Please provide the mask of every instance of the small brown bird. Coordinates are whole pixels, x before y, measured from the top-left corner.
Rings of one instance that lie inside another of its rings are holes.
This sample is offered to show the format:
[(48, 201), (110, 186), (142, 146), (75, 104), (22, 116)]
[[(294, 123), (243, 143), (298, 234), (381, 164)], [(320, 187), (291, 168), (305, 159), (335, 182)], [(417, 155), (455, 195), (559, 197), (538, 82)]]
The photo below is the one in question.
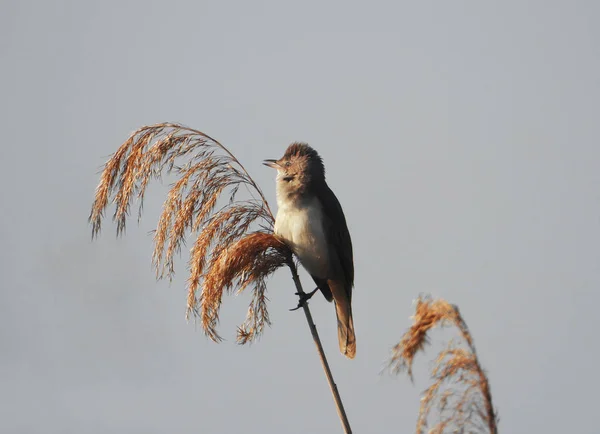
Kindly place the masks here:
[(354, 282), (353, 252), (351, 239), (341, 205), (335, 195), (326, 183), (324, 166), (321, 158), (313, 148), (303, 143), (293, 143), (287, 149), (283, 157), (278, 160), (265, 160), (264, 164), (277, 170), (276, 186), (278, 209), (274, 229), (274, 233), (285, 241), (299, 259), (301, 264), (313, 278), (317, 286), (302, 302), (310, 298), (318, 288), (329, 302), (334, 300), (337, 318), (339, 346), (342, 354), (351, 359), (355, 357), (356, 345), (351, 306), (352, 290)]

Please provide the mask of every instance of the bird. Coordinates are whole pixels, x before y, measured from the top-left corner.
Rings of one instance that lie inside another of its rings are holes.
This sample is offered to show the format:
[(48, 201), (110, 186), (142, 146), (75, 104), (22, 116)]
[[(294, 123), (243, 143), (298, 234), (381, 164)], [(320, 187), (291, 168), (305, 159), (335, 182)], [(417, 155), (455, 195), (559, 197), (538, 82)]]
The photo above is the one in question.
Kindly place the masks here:
[(337, 320), (339, 348), (341, 353), (352, 360), (356, 353), (356, 344), (351, 303), (354, 283), (354, 268), (352, 243), (345, 216), (339, 201), (325, 180), (325, 170), (323, 161), (318, 152), (306, 143), (295, 142), (288, 146), (283, 156), (279, 159), (264, 160), (263, 164), (277, 170), (276, 181), (276, 195), (278, 207), (273, 230), (274, 234), (287, 244), (318, 287), (313, 291), (300, 298), (299, 307), (319, 289), (327, 301), (334, 302)]

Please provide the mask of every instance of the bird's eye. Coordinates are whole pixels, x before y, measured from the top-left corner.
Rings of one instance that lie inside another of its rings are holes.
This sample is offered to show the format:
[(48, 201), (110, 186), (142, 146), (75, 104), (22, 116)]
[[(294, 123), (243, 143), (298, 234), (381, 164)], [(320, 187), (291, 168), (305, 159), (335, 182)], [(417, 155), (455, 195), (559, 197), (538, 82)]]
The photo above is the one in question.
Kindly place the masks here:
[(286, 168), (287, 167), (291, 166), (291, 162), (289, 161), (288, 160), (285, 164)]

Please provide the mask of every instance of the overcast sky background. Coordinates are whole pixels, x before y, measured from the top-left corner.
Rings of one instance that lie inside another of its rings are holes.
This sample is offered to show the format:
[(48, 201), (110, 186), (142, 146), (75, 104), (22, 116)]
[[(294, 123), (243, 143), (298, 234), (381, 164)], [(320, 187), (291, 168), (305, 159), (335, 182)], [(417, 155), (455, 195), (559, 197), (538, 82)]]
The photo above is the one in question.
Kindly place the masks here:
[(3, 1), (0, 16), (0, 116), (2, 123), (0, 178), (0, 431), (6, 433), (329, 433), (342, 431), (302, 312), (288, 312), (297, 302), (288, 272), (282, 268), (268, 283), (273, 326), (250, 348), (235, 345), (235, 327), (243, 321), (249, 295), (225, 298), (220, 330), (227, 341), (219, 345), (207, 341), (199, 327), (185, 321), (186, 255), (179, 260), (175, 282), (156, 282), (150, 265), (153, 230), (165, 191), (156, 183), (149, 189), (147, 211), (139, 228), (132, 219), (126, 237), (116, 240), (114, 225), (107, 219), (100, 240), (91, 243), (87, 218), (101, 166), (134, 129), (147, 124), (174, 120), (206, 132), (224, 143), (241, 159), (275, 208), (274, 172), (260, 164), (264, 158), (279, 158), (291, 141), (308, 141), (323, 155), (330, 185), (343, 205), (354, 242), (356, 286), (353, 300), (358, 349), (354, 362), (338, 354), (333, 306), (317, 296), (310, 304), (355, 433), (405, 433), (413, 431), (421, 392), (428, 384), (426, 372), (432, 353), (417, 358), (417, 381), (379, 374), (391, 348), (410, 324), (414, 298), (426, 292), (458, 304), (473, 333), (499, 411), (501, 433), (597, 433), (600, 282), (600, 66), (598, 1), (542, 1), (336, 2), (121, 2)]

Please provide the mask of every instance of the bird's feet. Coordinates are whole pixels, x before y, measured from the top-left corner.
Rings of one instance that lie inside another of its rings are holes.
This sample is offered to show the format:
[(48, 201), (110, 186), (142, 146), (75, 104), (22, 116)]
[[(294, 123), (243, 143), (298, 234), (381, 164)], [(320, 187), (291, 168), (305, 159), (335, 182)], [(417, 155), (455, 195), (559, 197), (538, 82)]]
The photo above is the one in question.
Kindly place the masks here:
[(317, 287), (312, 291), (308, 293), (304, 293), (300, 294), (298, 292), (294, 294), (299, 296), (299, 301), (297, 307), (293, 308), (294, 309), (289, 309), (290, 311), (294, 311), (304, 306), (304, 305), (308, 300), (312, 298), (312, 297), (319, 288)]

